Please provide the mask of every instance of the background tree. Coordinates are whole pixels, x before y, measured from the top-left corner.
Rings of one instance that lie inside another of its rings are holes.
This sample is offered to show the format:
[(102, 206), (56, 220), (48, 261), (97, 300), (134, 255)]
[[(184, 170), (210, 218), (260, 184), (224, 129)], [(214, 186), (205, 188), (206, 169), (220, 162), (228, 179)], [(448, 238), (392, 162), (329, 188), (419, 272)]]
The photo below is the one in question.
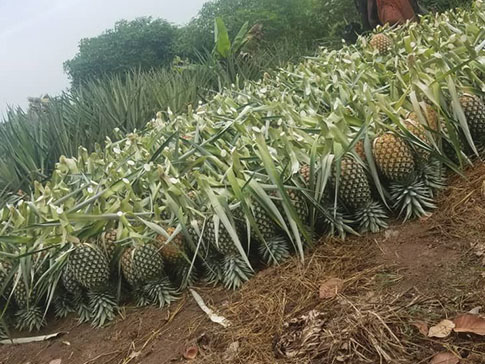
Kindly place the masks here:
[(113, 29), (108, 30), (96, 37), (81, 39), (79, 46), (79, 52), (74, 58), (64, 63), (64, 69), (71, 79), (74, 87), (89, 80), (98, 79), (111, 74), (122, 74), (134, 68), (146, 70), (168, 64), (172, 61), (174, 54), (174, 42), (176, 38), (177, 28), (163, 19), (153, 19), (148, 16), (131, 21), (122, 20), (116, 23)]

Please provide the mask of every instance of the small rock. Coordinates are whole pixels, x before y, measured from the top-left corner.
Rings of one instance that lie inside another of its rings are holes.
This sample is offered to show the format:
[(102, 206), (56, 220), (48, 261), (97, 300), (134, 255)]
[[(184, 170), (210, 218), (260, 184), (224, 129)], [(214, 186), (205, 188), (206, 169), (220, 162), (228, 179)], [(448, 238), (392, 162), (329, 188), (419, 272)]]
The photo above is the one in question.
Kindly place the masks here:
[(62, 360), (60, 359), (56, 359), (51, 361), (50, 360), (49, 364), (61, 364), (62, 362)]

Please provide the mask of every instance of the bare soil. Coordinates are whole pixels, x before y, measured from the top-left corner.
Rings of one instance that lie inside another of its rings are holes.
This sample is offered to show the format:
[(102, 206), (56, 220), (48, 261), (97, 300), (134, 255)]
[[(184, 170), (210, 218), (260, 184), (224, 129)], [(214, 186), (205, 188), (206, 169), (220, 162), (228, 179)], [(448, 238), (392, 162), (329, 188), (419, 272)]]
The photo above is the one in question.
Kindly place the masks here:
[[(200, 286), (195, 288), (209, 306), (230, 321), (231, 325), (225, 328), (210, 321), (187, 291), (181, 299), (165, 309), (124, 307), (118, 319), (102, 329), (95, 329), (86, 324), (79, 325), (74, 318), (53, 322), (39, 334), (62, 332), (62, 336), (47, 342), (0, 346), (0, 364), (47, 364), (59, 358), (62, 364), (80, 364), (99, 363), (124, 364), (131, 363), (156, 364), (185, 362), (182, 353), (192, 345), (199, 350), (194, 363), (411, 363), (429, 363), (437, 352), (450, 352), (461, 358), (460, 363), (485, 363), (485, 336), (453, 333), (444, 339), (430, 338), (420, 332), (415, 324), (431, 326), (446, 318), (451, 319), (479, 306), (485, 306), (485, 261), (480, 252), (485, 246), (485, 164), (480, 163), (467, 171), (466, 178), (456, 176), (451, 179), (449, 188), (438, 197), (439, 207), (432, 216), (420, 220), (392, 225), (387, 232), (349, 238), (344, 242), (333, 239), (322, 239), (302, 264), (296, 257), (279, 266), (261, 271), (238, 292), (228, 292), (218, 288)], [(275, 349), (289, 335), (283, 324), (289, 320), (306, 315), (315, 309), (324, 316), (325, 327), (314, 347), (300, 342), (302, 357), (278, 358)], [(331, 276), (344, 280), (343, 288), (333, 299), (319, 299), (319, 286)]]

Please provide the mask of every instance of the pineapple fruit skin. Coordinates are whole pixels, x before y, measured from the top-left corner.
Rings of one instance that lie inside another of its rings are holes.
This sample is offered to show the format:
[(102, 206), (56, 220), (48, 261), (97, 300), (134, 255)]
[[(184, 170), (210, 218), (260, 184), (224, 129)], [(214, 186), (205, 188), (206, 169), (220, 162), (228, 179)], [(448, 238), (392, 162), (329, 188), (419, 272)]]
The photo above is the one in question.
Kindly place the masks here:
[(393, 43), (391, 38), (384, 34), (381, 33), (373, 35), (369, 43), (371, 47), (375, 49), (381, 54), (385, 54), (389, 52), (391, 48)]
[(405, 141), (401, 138), (391, 133), (386, 133), (374, 139), (373, 152), (375, 161), (382, 173), (388, 180), (398, 182), (408, 179), (411, 176), (415, 169), (415, 162), (411, 150)]
[(95, 245), (84, 243), (76, 246), (69, 260), (69, 264), (76, 279), (83, 287), (89, 290), (96, 290), (101, 288), (109, 282), (109, 277), (110, 275), (108, 262), (106, 257), (101, 249)]
[(470, 95), (464, 95), (459, 100), (465, 114), (466, 119), (473, 139), (476, 144), (481, 148), (485, 147), (485, 104), (481, 101), (479, 97)]
[[(338, 195), (342, 202), (350, 209), (357, 209), (365, 206), (371, 201), (371, 191), (368, 179), (362, 165), (350, 156), (346, 156), (341, 160), (340, 167), (340, 175), (338, 189)], [(334, 170), (334, 180), (336, 179), (335, 175), (338, 171)]]

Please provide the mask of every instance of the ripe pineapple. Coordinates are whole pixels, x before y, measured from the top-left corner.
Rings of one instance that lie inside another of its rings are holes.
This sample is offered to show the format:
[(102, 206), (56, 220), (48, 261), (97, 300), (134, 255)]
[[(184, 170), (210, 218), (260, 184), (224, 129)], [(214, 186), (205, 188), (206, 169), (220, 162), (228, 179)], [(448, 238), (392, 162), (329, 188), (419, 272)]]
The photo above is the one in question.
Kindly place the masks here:
[(460, 103), (463, 110), (473, 139), (476, 144), (480, 147), (485, 147), (485, 104), (481, 101), (479, 97), (470, 95), (465, 95), (460, 98)]
[(223, 257), (222, 270), (222, 278), (224, 286), (231, 289), (237, 289), (252, 276), (252, 270), (243, 259), (232, 238), (223, 223), (218, 221), (216, 223), (213, 218), (209, 218), (206, 224), (203, 234), (203, 239), (214, 248)]
[[(423, 143), (430, 147), (430, 141), (426, 133), (426, 130), (422, 124), (417, 121), (410, 119), (406, 119), (403, 123), (406, 129)], [(426, 163), (429, 159), (430, 153), (428, 150), (421, 146), (412, 144), (416, 153), (418, 161)]]
[[(179, 232), (171, 241), (167, 243), (167, 238), (162, 235), (158, 235), (156, 239), (156, 244), (164, 261), (167, 265), (167, 271), (174, 282), (176, 282), (181, 287), (185, 287), (194, 283), (196, 279), (196, 274), (195, 267), (191, 264), (193, 256), (190, 256), (190, 249), (184, 238), (183, 234)], [(171, 237), (175, 230), (173, 227), (167, 228), (167, 232)]]
[(361, 158), (361, 160), (365, 162), (366, 160), (366, 156), (365, 152), (364, 141), (363, 140), (359, 140), (355, 145), (354, 150), (357, 155)]
[(115, 259), (118, 246), (116, 243), (117, 239), (117, 230), (113, 229), (109, 229), (101, 234), (100, 238), (97, 242), (108, 259), (108, 262), (113, 262)]
[[(425, 107), (425, 111), (424, 115), (423, 115), (427, 123), (428, 128), (434, 132), (438, 132), (439, 130), (438, 120), (438, 116), (436, 112), (433, 108), (433, 107), (426, 103)], [(415, 122), (420, 123), (419, 117), (415, 111), (414, 111), (409, 114), (407, 118), (414, 121)]]
[(390, 39), (387, 35), (380, 33), (373, 35), (369, 43), (372, 48), (377, 49), (379, 53), (384, 54), (388, 52), (392, 46), (393, 43), (391, 37)]
[(391, 181), (403, 181), (410, 178), (415, 169), (415, 164), (411, 150), (405, 141), (401, 138), (391, 133), (385, 133), (375, 139), (373, 145), (373, 154), (377, 165), (384, 176)]
[(299, 172), (299, 173), (303, 180), (307, 186), (310, 184), (311, 170), (309, 165), (308, 164), (304, 164), (300, 167)]

